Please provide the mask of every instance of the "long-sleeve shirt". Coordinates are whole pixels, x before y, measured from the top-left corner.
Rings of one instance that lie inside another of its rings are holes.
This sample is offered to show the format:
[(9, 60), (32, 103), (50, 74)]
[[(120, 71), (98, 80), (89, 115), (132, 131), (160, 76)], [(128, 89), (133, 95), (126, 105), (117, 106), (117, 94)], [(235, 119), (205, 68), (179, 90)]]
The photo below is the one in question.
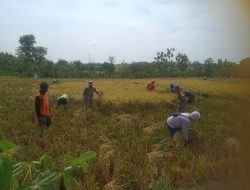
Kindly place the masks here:
[(36, 96), (35, 99), (35, 109), (37, 118), (39, 118), (41, 116), (40, 109), (40, 96)]
[(189, 117), (189, 113), (181, 113), (181, 115), (173, 116), (172, 116), (167, 119), (167, 125), (172, 128), (181, 128), (182, 130), (183, 135), (185, 140), (188, 141), (188, 129), (190, 125), (190, 119), (187, 117)]

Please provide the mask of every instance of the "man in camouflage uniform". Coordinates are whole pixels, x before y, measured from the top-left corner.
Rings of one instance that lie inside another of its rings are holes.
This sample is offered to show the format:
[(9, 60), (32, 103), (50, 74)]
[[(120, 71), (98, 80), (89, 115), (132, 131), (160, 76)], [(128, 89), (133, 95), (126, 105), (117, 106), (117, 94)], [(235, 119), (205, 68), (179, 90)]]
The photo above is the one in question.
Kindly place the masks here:
[(84, 89), (83, 94), (83, 101), (86, 109), (87, 108), (92, 108), (92, 101), (94, 93), (97, 93), (99, 95), (101, 94), (96, 90), (97, 89), (93, 87), (93, 82), (91, 81), (88, 82), (88, 87)]
[(179, 101), (177, 112), (180, 113), (184, 112), (186, 104), (189, 103), (194, 103), (195, 95), (193, 92), (189, 91), (185, 91), (178, 86), (174, 83), (173, 82), (170, 86), (171, 93), (172, 92), (177, 93), (178, 97), (178, 103)]

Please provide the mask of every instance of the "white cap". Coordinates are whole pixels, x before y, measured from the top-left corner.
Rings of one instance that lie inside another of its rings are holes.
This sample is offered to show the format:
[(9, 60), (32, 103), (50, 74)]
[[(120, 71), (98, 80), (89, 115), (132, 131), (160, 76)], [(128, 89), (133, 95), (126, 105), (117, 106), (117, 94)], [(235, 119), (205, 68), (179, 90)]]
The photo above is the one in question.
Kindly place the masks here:
[(197, 111), (193, 111), (195, 112), (190, 113), (189, 118), (193, 119), (191, 120), (196, 120), (200, 119), (200, 113)]

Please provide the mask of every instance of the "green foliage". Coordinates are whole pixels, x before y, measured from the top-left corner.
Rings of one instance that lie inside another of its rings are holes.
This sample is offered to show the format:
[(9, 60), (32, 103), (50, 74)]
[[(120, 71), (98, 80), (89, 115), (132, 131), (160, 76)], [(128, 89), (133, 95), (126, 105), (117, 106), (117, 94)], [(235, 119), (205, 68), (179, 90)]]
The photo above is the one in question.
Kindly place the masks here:
[(2, 157), (0, 157), (0, 189), (3, 190), (9, 190), (10, 185), (12, 177), (12, 167), (13, 161), (10, 160), (6, 158)]
[(172, 184), (168, 182), (163, 179), (158, 179), (160, 180), (155, 181), (152, 186), (152, 190), (171, 190), (172, 189), (171, 185)]
[(184, 54), (178, 53), (176, 57), (176, 62), (178, 67), (180, 71), (184, 72), (187, 68), (189, 61), (189, 60), (186, 54)]
[[(79, 189), (80, 186), (76, 178), (72, 176), (73, 172), (78, 170), (80, 167), (84, 173), (87, 173), (89, 168), (87, 162), (88, 161), (96, 157), (96, 153), (92, 151), (89, 151), (82, 154), (77, 158), (69, 156), (65, 158), (65, 162), (70, 164), (61, 172), (54, 171), (53, 166), (54, 162), (51, 156), (45, 155), (42, 156), (39, 161), (32, 161), (31, 163), (25, 162), (18, 162), (16, 163), (10, 159), (6, 156), (0, 158), (0, 189), (4, 190), (8, 190), (11, 188), (16, 189), (39, 190), (53, 190), (58, 189), (62, 179), (65, 189)], [(16, 146), (10, 141), (0, 141), (0, 147), (3, 152), (7, 152)]]
[(8, 151), (16, 146), (13, 142), (5, 140), (0, 140), (0, 152), (8, 152)]
[[(98, 78), (100, 77), (105, 78), (109, 77), (132, 78), (170, 77), (185, 76), (185, 77), (194, 76), (223, 77), (239, 76), (247, 77), (249, 69), (248, 64), (243, 64), (237, 65), (234, 63), (226, 60), (222, 61), (220, 58), (216, 64), (212, 58), (205, 59), (204, 64), (197, 62), (190, 63), (187, 55), (179, 53), (176, 55), (174, 61), (174, 56), (175, 48), (167, 48), (166, 52), (161, 51), (156, 53), (158, 54), (154, 58), (155, 62), (133, 62), (130, 64), (123, 63), (114, 65), (115, 61), (115, 57), (111, 55), (108, 59), (108, 62), (100, 63), (94, 63), (92, 60), (85, 64), (78, 60), (70, 62), (60, 59), (55, 63), (45, 58), (47, 52), (47, 48), (39, 46), (35, 46), (36, 42), (34, 34), (20, 36), (19, 42), (20, 44), (16, 51), (17, 57), (7, 53), (0, 53), (0, 75), (31, 76), (36, 73), (41, 77), (72, 78), (72, 77), (83, 78)], [(241, 61), (244, 63), (249, 59), (245, 59)]]
[[(79, 167), (81, 168), (84, 173), (87, 173), (89, 167), (87, 163), (85, 162), (92, 159), (96, 157), (96, 153), (93, 151), (89, 151), (87, 152), (86, 152), (80, 155), (78, 158), (70, 156), (65, 157), (64, 162), (71, 165), (69, 166), (72, 166), (72, 170), (74, 170), (74, 168)], [(71, 169), (67, 169), (67, 171), (71, 171)]]

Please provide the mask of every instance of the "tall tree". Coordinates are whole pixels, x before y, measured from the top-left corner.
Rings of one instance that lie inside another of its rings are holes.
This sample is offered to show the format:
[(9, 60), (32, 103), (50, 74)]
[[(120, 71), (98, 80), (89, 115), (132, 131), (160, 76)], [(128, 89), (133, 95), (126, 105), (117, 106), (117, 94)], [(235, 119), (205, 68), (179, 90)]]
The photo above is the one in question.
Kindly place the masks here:
[(18, 56), (24, 58), (25, 61), (33, 61), (34, 53), (34, 44), (36, 43), (35, 36), (32, 34), (28, 34), (30, 35), (24, 35), (19, 38), (19, 41), (20, 45), (17, 49), (16, 52)]
[(188, 56), (185, 54), (178, 53), (176, 57), (176, 62), (178, 67), (181, 72), (184, 72), (187, 68), (189, 61)]
[(109, 56), (108, 61), (110, 64), (114, 64), (115, 62), (115, 57), (113, 56)]
[(19, 57), (23, 59), (27, 65), (31, 65), (32, 69), (34, 64), (36, 67), (37, 73), (39, 70), (39, 68), (42, 63), (46, 60), (45, 57), (45, 56), (47, 53), (47, 48), (42, 47), (40, 46), (36, 46), (35, 48), (34, 44), (36, 44), (36, 40), (34, 35), (32, 34), (27, 34), (29, 35), (24, 35), (19, 38), (19, 41), (20, 45), (17, 49), (16, 52)]
[(214, 60), (211, 58), (209, 58), (205, 60), (204, 63), (205, 63), (204, 68), (204, 75), (207, 76), (213, 76), (214, 66)]
[(155, 57), (154, 58), (157, 64), (162, 64), (171, 63), (172, 61), (172, 59), (174, 55), (175, 48), (167, 48), (167, 52), (166, 53), (162, 51), (161, 52), (157, 52), (157, 56)]

